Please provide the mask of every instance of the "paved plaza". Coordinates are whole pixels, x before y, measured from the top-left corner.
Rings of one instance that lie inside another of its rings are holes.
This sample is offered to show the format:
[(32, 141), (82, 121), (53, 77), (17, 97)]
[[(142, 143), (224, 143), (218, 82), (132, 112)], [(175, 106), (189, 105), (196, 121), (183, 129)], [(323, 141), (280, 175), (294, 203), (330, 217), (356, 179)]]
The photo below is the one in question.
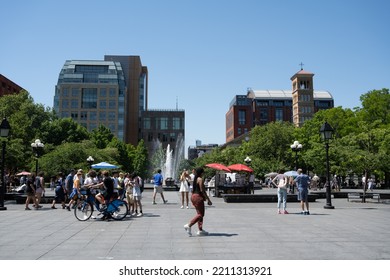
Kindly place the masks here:
[[(288, 215), (277, 215), (276, 203), (225, 203), (222, 198), (212, 197), (213, 206), (206, 208), (204, 227), (209, 233), (208, 237), (188, 236), (182, 227), (196, 214), (194, 208), (180, 209), (180, 200), (179, 193), (174, 191), (163, 192), (169, 203), (163, 204), (159, 195), (156, 205), (152, 205), (152, 192), (149, 188), (143, 193), (144, 217), (128, 218), (122, 221), (103, 221), (99, 219), (82, 222), (77, 220), (72, 212), (61, 209), (51, 209), (49, 204), (44, 204), (41, 210), (24, 211), (24, 205), (6, 202), (7, 211), (0, 211), (0, 260), (185, 260), (199, 259), (214, 260), (384, 260), (390, 260), (390, 201), (348, 202), (345, 198), (331, 199), (335, 209), (331, 210), (324, 209), (325, 199), (320, 199), (310, 204), (311, 216), (300, 215), (299, 203), (288, 203)], [(256, 193), (276, 193), (276, 189), (256, 190)]]

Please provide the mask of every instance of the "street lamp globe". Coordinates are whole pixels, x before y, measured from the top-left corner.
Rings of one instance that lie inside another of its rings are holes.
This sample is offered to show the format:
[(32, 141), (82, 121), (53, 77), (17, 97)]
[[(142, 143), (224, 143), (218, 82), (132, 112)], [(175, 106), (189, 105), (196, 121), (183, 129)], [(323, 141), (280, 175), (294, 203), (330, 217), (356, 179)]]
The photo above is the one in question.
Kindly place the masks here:
[(248, 166), (250, 164), (252, 160), (251, 159), (248, 155), (244, 160), (244, 161)]
[(94, 161), (94, 158), (91, 156), (90, 155), (87, 159), (87, 161), (89, 165), (90, 169)]

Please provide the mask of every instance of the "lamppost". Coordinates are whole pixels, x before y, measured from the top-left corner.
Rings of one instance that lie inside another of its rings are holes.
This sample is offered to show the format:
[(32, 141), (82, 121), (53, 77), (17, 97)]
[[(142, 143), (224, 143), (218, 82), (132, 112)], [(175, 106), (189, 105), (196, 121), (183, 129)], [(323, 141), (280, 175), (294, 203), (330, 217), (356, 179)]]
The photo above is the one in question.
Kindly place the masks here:
[(327, 175), (326, 181), (327, 179), (326, 186), (326, 205), (323, 207), (326, 209), (334, 209), (334, 206), (332, 206), (331, 199), (331, 191), (330, 180), (329, 159), (329, 140), (332, 139), (333, 133), (334, 131), (330, 124), (326, 122), (321, 126), (320, 130), (320, 134), (322, 139), (325, 143), (326, 155), (326, 177)]
[(299, 141), (294, 141), (294, 143), (290, 146), (293, 152), (295, 152), (295, 170), (299, 169), (298, 168), (298, 152), (302, 150), (302, 144), (299, 143)]
[(40, 155), (40, 151), (44, 148), (44, 144), (39, 140), (41, 139), (36, 139), (35, 142), (31, 143), (31, 147), (32, 147), (34, 154), (35, 152), (36, 162), (36, 176), (38, 173), (38, 159)]
[(90, 155), (87, 159), (88, 165), (89, 163), (89, 168), (92, 169), (92, 165), (94, 161), (93, 157), (91, 156)]
[[(6, 140), (2, 141), (2, 153), (1, 174), (1, 180), (0, 201), (0, 210), (6, 210), (8, 209), (4, 206), (5, 192), (5, 187), (6, 189), (5, 182), (5, 176), (4, 172), (5, 168), (5, 160)], [(3, 138), (7, 139), (11, 128), (9, 123), (7, 119), (3, 117), (3, 119), (0, 126), (0, 134), (1, 138)]]
[[(254, 195), (254, 175), (252, 172), (250, 175), (249, 173), (248, 184), (248, 190), (245, 192), (249, 194), (253, 193)], [(251, 159), (248, 155), (244, 160), (244, 161), (249, 168), (250, 165), (252, 160)]]

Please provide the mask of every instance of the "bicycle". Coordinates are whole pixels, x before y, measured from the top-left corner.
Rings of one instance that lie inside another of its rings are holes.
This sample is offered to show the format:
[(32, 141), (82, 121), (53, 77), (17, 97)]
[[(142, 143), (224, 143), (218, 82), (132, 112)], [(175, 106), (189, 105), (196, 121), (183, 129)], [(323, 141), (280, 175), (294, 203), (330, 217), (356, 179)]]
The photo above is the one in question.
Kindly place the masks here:
[(103, 215), (103, 217), (110, 218), (117, 220), (123, 220), (127, 216), (128, 212), (128, 206), (126, 202), (120, 199), (116, 198), (108, 202), (107, 207), (100, 209), (99, 204), (95, 199), (95, 196), (91, 192), (89, 188), (83, 189), (79, 192), (81, 193), (79, 202), (76, 205), (74, 212), (75, 217), (80, 221), (85, 221), (91, 218), (95, 207), (99, 211), (99, 215)]

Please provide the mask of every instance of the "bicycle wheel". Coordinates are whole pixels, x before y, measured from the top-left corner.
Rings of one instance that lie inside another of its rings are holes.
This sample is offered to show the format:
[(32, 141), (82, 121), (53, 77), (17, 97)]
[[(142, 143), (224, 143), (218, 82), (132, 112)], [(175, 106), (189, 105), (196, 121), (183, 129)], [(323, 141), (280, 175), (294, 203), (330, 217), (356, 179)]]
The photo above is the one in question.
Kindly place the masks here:
[(91, 202), (84, 201), (80, 201), (76, 206), (74, 210), (74, 214), (76, 218), (80, 221), (85, 221), (89, 219), (92, 215), (93, 210), (93, 206)]
[(107, 211), (111, 218), (112, 218), (115, 220), (120, 220), (124, 219), (127, 215), (128, 211), (128, 206), (126, 202), (122, 200), (116, 199), (114, 201), (110, 202), (108, 207), (107, 210)]

